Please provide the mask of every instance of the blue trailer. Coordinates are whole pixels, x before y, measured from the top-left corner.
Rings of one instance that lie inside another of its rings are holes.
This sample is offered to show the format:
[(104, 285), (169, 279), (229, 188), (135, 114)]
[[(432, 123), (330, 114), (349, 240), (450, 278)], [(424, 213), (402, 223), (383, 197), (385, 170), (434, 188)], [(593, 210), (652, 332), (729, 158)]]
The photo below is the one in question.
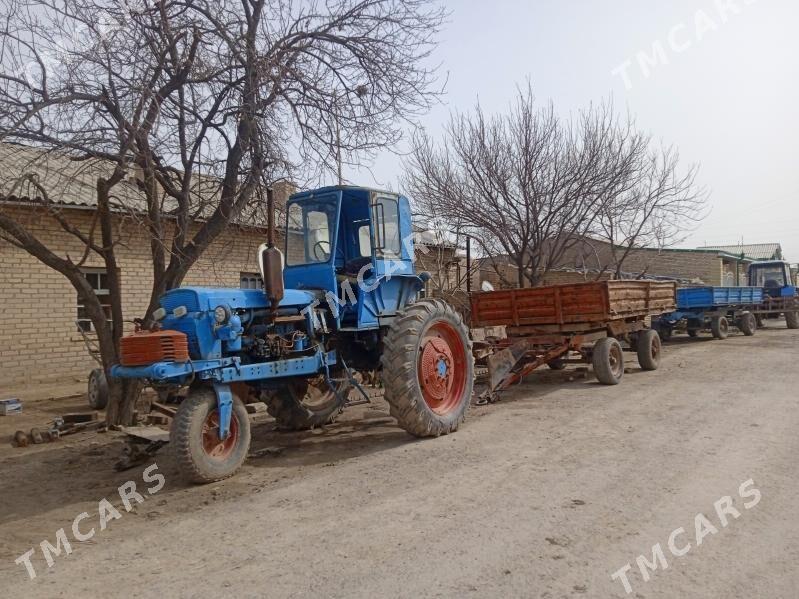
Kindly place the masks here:
[(675, 330), (684, 330), (692, 337), (696, 337), (702, 330), (710, 330), (715, 338), (722, 339), (728, 337), (730, 326), (735, 326), (747, 336), (754, 335), (757, 328), (756, 307), (764, 303), (764, 292), (762, 287), (725, 287), (705, 286), (681, 288), (677, 290), (677, 310), (663, 315), (653, 320), (652, 326), (664, 340), (669, 339)]

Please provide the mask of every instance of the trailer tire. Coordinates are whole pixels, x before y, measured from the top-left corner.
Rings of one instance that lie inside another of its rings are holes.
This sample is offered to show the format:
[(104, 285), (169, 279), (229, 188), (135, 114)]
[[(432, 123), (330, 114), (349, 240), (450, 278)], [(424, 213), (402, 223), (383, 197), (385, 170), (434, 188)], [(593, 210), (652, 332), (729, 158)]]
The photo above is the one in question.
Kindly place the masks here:
[(742, 333), (746, 336), (753, 336), (757, 329), (757, 324), (754, 315), (749, 312), (746, 312), (741, 315), (740, 320), (739, 327)]
[(561, 371), (565, 369), (567, 365), (563, 358), (557, 358), (547, 363), (547, 365), (551, 370), (556, 371)]
[(276, 390), (266, 390), (261, 393), (261, 399), (267, 406), (267, 411), (276, 421), (279, 429), (289, 431), (296, 431), (307, 430), (332, 423), (341, 411), (345, 402), (347, 385), (343, 384), (338, 387), (338, 398), (327, 386), (326, 381), (322, 377), (315, 386), (308, 380), (291, 380), (283, 388)]
[(609, 337), (601, 339), (595, 343), (592, 353), (592, 363), (595, 374), (600, 383), (608, 385), (615, 385), (620, 383), (624, 373), (624, 356), (622, 348), (619, 342), (615, 338)]
[(245, 406), (237, 396), (233, 396), (230, 432), (227, 439), (223, 441), (218, 440), (218, 422), (217, 397), (213, 389), (205, 387), (191, 389), (188, 396), (179, 405), (170, 430), (170, 444), (182, 474), (193, 483), (206, 483), (218, 481), (230, 477), (240, 468), (247, 456), (250, 444), (250, 422)]
[(385, 398), (390, 407), (390, 412), (404, 430), (417, 437), (434, 437), (456, 431), (463, 420), (471, 401), (474, 373), (474, 362), (470, 337), (460, 314), (445, 302), (435, 299), (423, 299), (410, 305), (396, 317), (385, 336), (383, 353), (381, 359)]
[(785, 315), (786, 325), (788, 329), (795, 329), (799, 328), (799, 312), (786, 312)]
[(639, 333), (636, 345), (636, 348), (639, 364), (643, 370), (652, 371), (657, 370), (660, 364), (662, 349), (660, 337), (655, 330), (646, 330)]
[(763, 317), (759, 314), (758, 313), (755, 317), (757, 328), (764, 328), (765, 324), (764, 323)]
[(727, 339), (729, 332), (729, 323), (726, 317), (722, 316), (715, 316), (711, 321), (711, 330), (714, 337), (718, 339)]
[(699, 333), (701, 329), (695, 328), (687, 328), (687, 333), (689, 337), (694, 338), (698, 337)]
[(105, 373), (100, 367), (91, 371), (88, 379), (87, 390), (87, 400), (90, 407), (95, 410), (101, 410), (106, 408), (109, 397), (109, 393), (108, 382)]

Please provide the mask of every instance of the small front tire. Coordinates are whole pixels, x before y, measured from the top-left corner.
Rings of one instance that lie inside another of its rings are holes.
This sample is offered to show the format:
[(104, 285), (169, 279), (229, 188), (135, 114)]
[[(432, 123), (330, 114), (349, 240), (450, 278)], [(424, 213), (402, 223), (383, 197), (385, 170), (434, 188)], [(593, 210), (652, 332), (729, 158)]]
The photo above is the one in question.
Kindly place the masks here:
[(230, 428), (227, 438), (223, 440), (219, 439), (219, 414), (216, 393), (211, 388), (197, 388), (191, 390), (187, 398), (182, 401), (174, 418), (170, 432), (170, 444), (175, 454), (181, 471), (192, 483), (210, 483), (230, 477), (238, 471), (248, 454), (251, 439), (249, 418), (243, 402), (237, 397), (233, 395), (233, 401)]
[(788, 329), (795, 329), (799, 328), (799, 312), (786, 312), (785, 315), (786, 324)]

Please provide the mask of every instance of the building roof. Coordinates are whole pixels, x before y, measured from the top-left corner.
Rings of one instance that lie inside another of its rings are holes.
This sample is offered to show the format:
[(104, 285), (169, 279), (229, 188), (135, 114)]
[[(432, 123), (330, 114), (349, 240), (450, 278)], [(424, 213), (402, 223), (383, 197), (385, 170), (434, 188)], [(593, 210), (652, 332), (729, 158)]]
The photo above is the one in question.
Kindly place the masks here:
[(769, 260), (782, 259), (782, 249), (780, 243), (763, 243), (759, 244), (742, 244), (734, 245), (704, 246), (698, 249), (706, 249), (722, 251), (731, 255), (740, 256), (743, 254), (745, 258), (756, 260)]
[[(93, 158), (76, 160), (65, 152), (38, 148), (14, 143), (0, 142), (0, 202), (36, 205), (42, 202), (39, 191), (29, 183), (15, 185), (20, 178), (28, 174), (35, 174), (37, 182), (47, 191), (50, 201), (58, 205), (76, 208), (93, 209), (97, 207), (96, 181), (100, 177), (108, 177), (112, 174), (114, 165), (111, 161)], [(209, 218), (217, 206), (221, 188), (219, 178), (198, 174), (193, 176), (190, 196), (192, 219), (203, 220)], [(111, 195), (111, 208), (121, 213), (142, 213), (147, 211), (147, 199), (137, 180), (137, 168), (131, 168), (130, 174), (112, 188)], [(243, 211), (236, 221), (237, 225), (263, 229), (267, 225), (266, 202), (255, 198)], [(295, 189), (292, 183), (281, 181), (276, 184), (276, 201), (279, 213), (287, 197)], [(177, 200), (163, 193), (162, 210), (167, 215), (176, 213), (178, 209)]]

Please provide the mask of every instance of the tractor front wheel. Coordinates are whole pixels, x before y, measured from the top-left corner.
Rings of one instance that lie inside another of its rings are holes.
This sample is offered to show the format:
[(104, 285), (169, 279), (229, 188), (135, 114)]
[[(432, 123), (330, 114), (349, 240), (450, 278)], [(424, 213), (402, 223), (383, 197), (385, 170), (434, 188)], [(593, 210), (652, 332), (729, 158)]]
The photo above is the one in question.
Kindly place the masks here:
[(176, 456), (181, 472), (191, 481), (197, 483), (206, 483), (218, 481), (232, 476), (241, 466), (246, 458), (250, 444), (250, 423), (244, 403), (234, 395), (229, 433), (224, 440), (219, 437), (219, 415), (216, 393), (211, 388), (197, 388), (191, 390), (187, 398), (181, 402), (173, 421), (170, 433), (170, 443)]
[(386, 336), (381, 361), (386, 400), (389, 404), (391, 414), (408, 433), (418, 437), (430, 437), (454, 432), (464, 419), (471, 400), (473, 386), (474, 364), (468, 331), (461, 317), (451, 306), (440, 300), (424, 299), (409, 306), (395, 319)]
[(788, 329), (795, 329), (799, 328), (799, 312), (786, 312), (785, 315), (786, 324)]
[(337, 388), (338, 396), (330, 388), (322, 375), (310, 379), (299, 379), (289, 381), (286, 386), (276, 391), (263, 391), (261, 398), (266, 403), (268, 413), (275, 418), (279, 429), (293, 431), (306, 430), (331, 423), (340, 412), (346, 397), (347, 385), (341, 385)]

